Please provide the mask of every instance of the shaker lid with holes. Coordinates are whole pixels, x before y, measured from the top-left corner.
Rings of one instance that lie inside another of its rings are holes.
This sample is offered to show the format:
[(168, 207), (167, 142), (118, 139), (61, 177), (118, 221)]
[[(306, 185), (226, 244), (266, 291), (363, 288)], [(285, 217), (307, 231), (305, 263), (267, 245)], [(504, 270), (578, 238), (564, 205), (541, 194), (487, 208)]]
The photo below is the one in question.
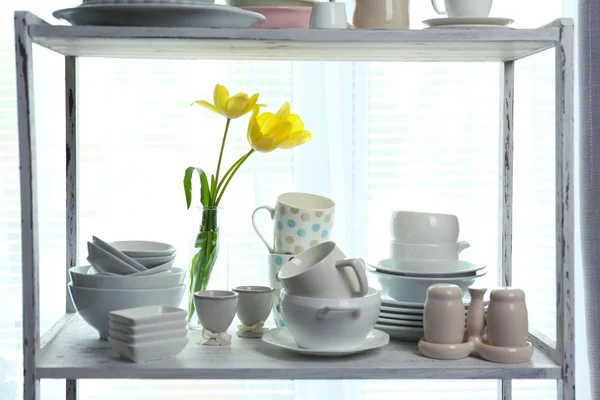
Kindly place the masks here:
[(435, 284), (428, 287), (427, 294), (427, 298), (445, 299), (449, 299), (462, 298), (463, 293), (460, 287), (454, 284), (440, 283), (442, 284)]
[(525, 300), (525, 294), (522, 289), (509, 287), (501, 288), (492, 290), (490, 294), (490, 300), (500, 301), (504, 301)]

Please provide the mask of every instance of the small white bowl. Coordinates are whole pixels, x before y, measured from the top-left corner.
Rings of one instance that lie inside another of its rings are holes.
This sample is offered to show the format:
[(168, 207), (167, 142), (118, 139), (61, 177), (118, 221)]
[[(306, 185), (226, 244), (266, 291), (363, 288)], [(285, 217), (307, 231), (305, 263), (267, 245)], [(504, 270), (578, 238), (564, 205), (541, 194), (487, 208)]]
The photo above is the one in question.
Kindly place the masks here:
[(164, 264), (170, 262), (172, 263), (174, 259), (176, 254), (174, 253), (168, 256), (152, 257), (134, 257), (134, 261), (135, 260), (142, 265), (147, 268), (152, 269), (156, 267)]
[(281, 292), (280, 309), (286, 324), (299, 347), (310, 349), (327, 350), (331, 351), (338, 350), (349, 350), (361, 346), (369, 332), (374, 328), (380, 312), (381, 300), (379, 292), (375, 288), (370, 288), (366, 296), (346, 299), (313, 298), (289, 295), (284, 288)]
[(117, 241), (111, 242), (111, 245), (115, 247), (130, 257), (134, 258), (143, 257), (160, 257), (169, 256), (176, 252), (176, 248), (170, 244), (152, 241), (134, 240), (128, 240), (126, 241)]
[(82, 318), (90, 325), (98, 331), (101, 339), (106, 339), (109, 335), (109, 312), (117, 310), (154, 305), (162, 305), (176, 307), (180, 305), (183, 296), (186, 290), (186, 285), (181, 285), (173, 288), (140, 290), (122, 290), (89, 288), (74, 286), (69, 282), (68, 288), (75, 307)]
[(131, 344), (125, 343), (111, 337), (108, 339), (112, 348), (118, 355), (127, 360), (134, 362), (141, 362), (173, 357), (180, 353), (184, 349), (188, 342), (187, 336), (185, 337), (172, 339), (168, 340), (152, 341), (141, 344)]
[(89, 270), (94, 267), (88, 266), (77, 266), (69, 269), (71, 280), (74, 286), (103, 289), (158, 289), (175, 287), (183, 284), (186, 274), (185, 269), (175, 268), (171, 268), (167, 273), (144, 276), (139, 276), (107, 274), (102, 273), (96, 274), (90, 274)]
[(141, 271), (110, 253), (91, 242), (87, 242), (88, 250), (88, 255), (87, 260), (97, 270), (101, 272), (110, 273), (121, 275), (128, 275), (134, 273), (141, 272)]
[(171, 260), (163, 264), (149, 268), (148, 269), (144, 271), (140, 271), (129, 275), (130, 276), (149, 276), (158, 274), (162, 274), (169, 271), (174, 262), (174, 259), (171, 259)]

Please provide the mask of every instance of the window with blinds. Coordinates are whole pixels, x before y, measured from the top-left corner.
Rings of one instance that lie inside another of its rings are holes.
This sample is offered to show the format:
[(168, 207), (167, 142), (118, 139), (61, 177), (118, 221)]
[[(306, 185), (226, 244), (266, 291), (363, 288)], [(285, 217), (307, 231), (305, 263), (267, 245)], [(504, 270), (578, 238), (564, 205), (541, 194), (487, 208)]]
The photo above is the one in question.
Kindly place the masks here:
[[(485, 285), (497, 285), (499, 198), (499, 65), (492, 63), (461, 64), (453, 63), (310, 63), (290, 62), (127, 60), (81, 59), (80, 64), (80, 262), (85, 262), (85, 243), (93, 234), (109, 240), (140, 238), (168, 241), (180, 248), (175, 266), (187, 268), (189, 246), (199, 223), (196, 180), (192, 210), (186, 210), (182, 186), (183, 170), (191, 165), (213, 171), (225, 121), (199, 107), (188, 106), (194, 99), (211, 98), (214, 84), (223, 83), (233, 92), (258, 92), (271, 111), (289, 100), (314, 134), (313, 142), (297, 150), (254, 155), (232, 182), (222, 203), (221, 225), (228, 242), (229, 271), (216, 271), (214, 279), (229, 285), (268, 284), (266, 249), (252, 229), (250, 216), (255, 206), (273, 204), (278, 193), (295, 190), (312, 191), (332, 197), (338, 202), (335, 237), (348, 253), (374, 261), (388, 252), (388, 214), (395, 209), (412, 209), (456, 213), (461, 219), (461, 240), (468, 240), (472, 247), (463, 253), (465, 259), (489, 264)], [(514, 260), (515, 282), (527, 290), (531, 325), (554, 337), (554, 179), (554, 113), (553, 55), (548, 52), (518, 63), (515, 112), (515, 203)], [(404, 395), (414, 399), (497, 399), (498, 381), (295, 381), (81, 381), (81, 399), (176, 399), (203, 398), (375, 400), (395, 399)], [(0, 400), (21, 399), (21, 327), (19, 187), (12, 24), (13, 4), (0, 6), (0, 75), (0, 261)], [(39, 176), (42, 331), (55, 321), (64, 309), (64, 127), (62, 57), (36, 48), (36, 98)], [(497, 0), (493, 15), (515, 17), (518, 26), (536, 27), (560, 15), (560, 0), (522, 2)], [(555, 382), (517, 381), (515, 398), (537, 400), (555, 398)], [(246, 118), (232, 122), (224, 164), (228, 165), (246, 150)], [(54, 23), (48, 12), (70, 4), (32, 0), (18, 3), (18, 9), (28, 8)], [(412, 3), (413, 28), (421, 28), (419, 21), (432, 16), (429, 3)], [(43, 381), (43, 399), (64, 399), (62, 382)], [(271, 226), (264, 215), (263, 230)]]

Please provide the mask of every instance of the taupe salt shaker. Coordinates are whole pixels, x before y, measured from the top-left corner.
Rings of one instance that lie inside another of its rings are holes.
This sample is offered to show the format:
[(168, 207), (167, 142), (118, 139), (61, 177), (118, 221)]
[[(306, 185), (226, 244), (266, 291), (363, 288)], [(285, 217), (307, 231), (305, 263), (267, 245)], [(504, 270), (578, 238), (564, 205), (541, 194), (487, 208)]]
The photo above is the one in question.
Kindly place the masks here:
[(525, 294), (523, 290), (516, 288), (502, 288), (493, 290), (490, 294), (490, 301), (487, 313), (487, 340), (490, 345), (502, 347), (522, 347), (526, 345), (528, 336), (528, 314), (525, 299)]
[(457, 285), (449, 284), (435, 284), (428, 287), (427, 296), (424, 308), (424, 335), (427, 342), (439, 344), (459, 344), (463, 342), (465, 327), (465, 312), (462, 300), (463, 292)]

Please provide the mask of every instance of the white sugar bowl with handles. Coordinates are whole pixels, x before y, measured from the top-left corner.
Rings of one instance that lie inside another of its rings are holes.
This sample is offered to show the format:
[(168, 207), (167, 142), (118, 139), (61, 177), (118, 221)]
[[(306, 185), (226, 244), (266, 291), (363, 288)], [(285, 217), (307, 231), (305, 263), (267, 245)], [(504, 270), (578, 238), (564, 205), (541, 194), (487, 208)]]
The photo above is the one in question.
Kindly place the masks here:
[(284, 265), (278, 273), (276, 278), (289, 294), (306, 297), (319, 298), (336, 298), (340, 299), (366, 296), (369, 288), (366, 275), (365, 262), (358, 258), (346, 258), (343, 252), (338, 248), (334, 242), (325, 242), (306, 250), (292, 259)]

